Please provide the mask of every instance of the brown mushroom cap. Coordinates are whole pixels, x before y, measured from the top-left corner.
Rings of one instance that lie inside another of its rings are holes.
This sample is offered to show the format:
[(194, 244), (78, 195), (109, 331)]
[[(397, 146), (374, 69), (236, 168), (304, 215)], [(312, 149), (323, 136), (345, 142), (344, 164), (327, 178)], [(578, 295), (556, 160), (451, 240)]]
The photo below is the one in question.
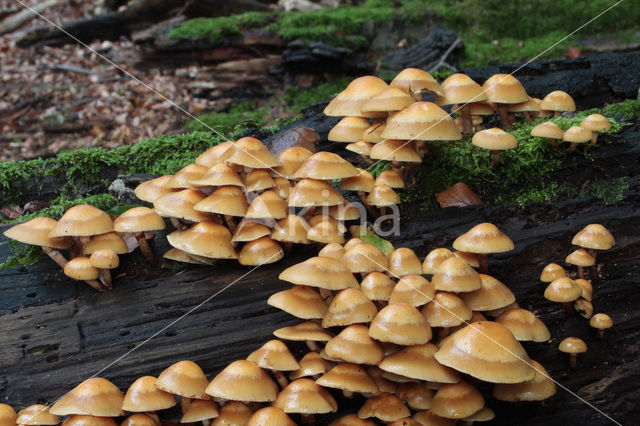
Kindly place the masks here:
[(321, 221), (312, 226), (307, 232), (307, 239), (324, 244), (335, 243), (341, 244), (345, 242), (344, 236), (340, 231), (338, 222), (330, 218), (331, 220)]
[(261, 347), (250, 354), (246, 359), (255, 363), (261, 368), (282, 371), (292, 371), (300, 368), (300, 366), (292, 354), (284, 343), (278, 340), (270, 340)]
[(374, 76), (363, 76), (355, 79), (347, 85), (345, 89), (334, 98), (331, 101), (324, 109), (324, 114), (328, 116), (372, 116), (374, 117), (380, 114), (370, 114), (362, 113), (361, 108), (366, 101), (389, 87), (382, 79)]
[(488, 275), (483, 274), (479, 274), (482, 281), (482, 288), (471, 292), (460, 293), (460, 297), (466, 305), (474, 311), (484, 311), (497, 309), (511, 304), (515, 302), (515, 296), (508, 287), (498, 280)]
[(439, 84), (435, 78), (425, 71), (417, 68), (406, 68), (396, 75), (396, 76), (389, 85), (391, 87), (396, 87), (408, 93), (414, 93), (431, 92), (437, 95), (442, 95), (442, 91)]
[(376, 393), (379, 391), (377, 385), (364, 369), (357, 364), (347, 363), (340, 363), (324, 374), (320, 378), (316, 379), (316, 384), (326, 387), (339, 389), (359, 393)]
[(154, 210), (163, 217), (172, 217), (197, 222), (212, 219), (209, 214), (197, 211), (193, 208), (196, 204), (206, 198), (205, 194), (199, 191), (192, 189), (185, 189), (181, 191), (167, 194), (154, 201)]
[(457, 73), (448, 77), (441, 85), (443, 96), (436, 96), (436, 103), (441, 105), (462, 104), (470, 102), (481, 102), (487, 100), (487, 97), (483, 91), (482, 87), (465, 74)]
[(333, 299), (330, 304), (328, 310), (323, 317), (322, 326), (326, 328), (337, 326), (345, 326), (357, 323), (370, 323), (377, 313), (377, 309), (374, 303), (366, 297), (362, 291), (354, 288), (349, 288), (340, 291)]
[(251, 168), (272, 168), (281, 164), (258, 139), (251, 137), (244, 137), (234, 142), (232, 146), (221, 155), (220, 159), (229, 163), (240, 165)]
[(376, 424), (372, 421), (364, 419), (360, 419), (356, 414), (348, 414), (337, 419), (331, 422), (328, 426), (376, 426)]
[(542, 365), (534, 360), (530, 361), (536, 373), (533, 379), (521, 383), (505, 384), (496, 384), (493, 389), (493, 396), (498, 400), (510, 402), (529, 401), (538, 401), (546, 399), (552, 396), (556, 393), (556, 385)]
[(573, 281), (581, 288), (582, 293), (581, 297), (587, 300), (587, 301), (591, 301), (592, 300), (593, 292), (593, 288), (591, 283), (585, 279), (577, 279)]
[(235, 401), (230, 401), (220, 408), (219, 416), (214, 419), (212, 426), (246, 425), (249, 419), (252, 417), (253, 413), (246, 405), (241, 402)]
[(567, 277), (563, 277), (555, 280), (549, 284), (545, 290), (544, 295), (545, 298), (553, 302), (560, 302), (562, 303), (574, 301), (580, 297), (582, 293), (581, 289), (574, 281)]
[(460, 251), (475, 253), (496, 253), (509, 251), (514, 249), (514, 245), (511, 239), (504, 234), (494, 225), (490, 223), (481, 223), (458, 237), (453, 244), (453, 248)]
[(123, 410), (131, 412), (146, 412), (162, 410), (172, 407), (176, 405), (176, 399), (172, 394), (159, 389), (156, 385), (157, 378), (150, 376), (143, 376), (134, 381), (126, 392), (122, 405)]
[(208, 420), (218, 417), (219, 413), (216, 404), (210, 400), (204, 400), (194, 399), (184, 411), (180, 423), (190, 423)]
[(248, 242), (242, 248), (238, 256), (238, 260), (240, 264), (245, 265), (254, 266), (275, 263), (284, 257), (284, 252), (282, 248), (278, 243), (267, 236), (265, 236), (256, 240)]
[(288, 426), (296, 426), (296, 423), (281, 409), (274, 407), (265, 407), (256, 411), (247, 422), (244, 426), (265, 426), (269, 425)]
[(479, 259), (477, 254), (469, 252), (459, 251), (455, 251), (453, 256), (459, 257), (463, 259), (473, 268), (478, 268), (479, 266)]
[(254, 198), (249, 206), (244, 216), (245, 218), (256, 219), (281, 219), (287, 217), (288, 211), (287, 201), (282, 198), (275, 191), (269, 190)]
[(127, 244), (121, 236), (115, 232), (109, 232), (107, 233), (93, 236), (88, 243), (83, 246), (83, 254), (87, 255), (91, 254), (100, 249), (111, 249), (117, 254), (126, 254), (129, 250)]
[(586, 343), (582, 340), (578, 338), (574, 337), (569, 337), (562, 340), (559, 345), (558, 349), (562, 352), (572, 354), (583, 353), (587, 351), (587, 347)]
[(603, 313), (599, 313), (594, 315), (590, 319), (589, 324), (590, 326), (599, 330), (604, 330), (613, 327), (613, 322), (609, 315)]
[(192, 184), (203, 186), (235, 186), (244, 188), (244, 184), (240, 177), (232, 167), (224, 163), (220, 163), (212, 166), (200, 179), (192, 181)]
[(374, 179), (372, 175), (368, 171), (358, 168), (358, 174), (355, 176), (342, 179), (339, 185), (339, 189), (347, 191), (358, 191), (369, 192), (373, 189), (374, 185)]
[(580, 126), (590, 131), (598, 131), (596, 132), (609, 131), (611, 128), (611, 122), (606, 118), (600, 114), (591, 114), (582, 120)]
[(293, 326), (285, 327), (275, 330), (273, 334), (280, 339), (296, 341), (329, 341), (334, 335), (328, 330), (324, 329), (316, 323), (311, 321), (307, 321)]
[(40, 404), (35, 404), (20, 410), (17, 414), (11, 409), (14, 413), (9, 412), (8, 414), (9, 420), (12, 416), (13, 420), (7, 423), (12, 426), (17, 424), (24, 425), (58, 425), (60, 422), (60, 418), (56, 415), (52, 414), (47, 406)]
[(573, 126), (563, 133), (563, 141), (567, 142), (578, 143), (585, 143), (591, 141), (591, 136), (592, 138), (591, 132), (579, 126)]
[(105, 212), (87, 204), (81, 204), (72, 207), (66, 211), (49, 233), (49, 238), (65, 237), (72, 236), (91, 236), (108, 232), (113, 231), (113, 223), (110, 216)]
[(566, 271), (561, 266), (554, 263), (546, 265), (540, 276), (540, 281), (545, 282), (551, 282), (555, 280), (566, 276)]
[(344, 245), (345, 250), (348, 250), (355, 246), (355, 245), (363, 243), (363, 241), (359, 238), (356, 237), (349, 239)]
[(333, 153), (323, 151), (308, 157), (296, 172), (294, 176), (296, 179), (307, 178), (326, 180), (340, 179), (359, 175), (358, 170), (351, 164), (338, 155)]
[(212, 167), (214, 165), (223, 162), (220, 158), (224, 152), (232, 146), (233, 142), (231, 141), (226, 141), (218, 144), (208, 149), (202, 153), (196, 158), (195, 163), (208, 167)]
[(101, 269), (116, 269), (119, 265), (119, 258), (117, 254), (111, 249), (105, 248), (107, 249), (99, 249), (92, 253), (89, 259), (91, 264), (95, 267)]
[(505, 311), (496, 318), (496, 322), (500, 323), (510, 330), (516, 339), (520, 341), (525, 341), (544, 342), (550, 339), (550, 333), (546, 325), (531, 312), (527, 310), (519, 308), (513, 308)]
[(374, 185), (380, 186), (385, 185), (396, 189), (400, 188), (405, 188), (405, 184), (401, 175), (397, 171), (393, 170), (382, 171), (375, 180)]
[(422, 314), (432, 327), (451, 327), (459, 325), (466, 321), (470, 320), (472, 316), (472, 311), (459, 297), (452, 293), (442, 292), (438, 292), (432, 301), (422, 308)]
[(446, 419), (436, 415), (430, 411), (421, 411), (414, 414), (413, 419), (417, 421), (420, 425), (425, 426), (455, 426), (455, 421), (450, 419)]
[(420, 261), (414, 251), (408, 248), (397, 248), (390, 254), (388, 263), (389, 265), (389, 270), (391, 274), (398, 277), (402, 277), (406, 275), (418, 274), (422, 274), (422, 266)]
[(346, 150), (360, 154), (364, 156), (369, 156), (372, 146), (373, 148), (373, 143), (362, 141), (364, 140), (358, 140), (360, 141), (350, 143), (345, 146)]
[(387, 392), (383, 392), (366, 400), (364, 404), (357, 413), (360, 418), (365, 418), (374, 417), (386, 422), (390, 422), (410, 416), (410, 411), (397, 396)]
[(329, 131), (328, 138), (329, 141), (348, 143), (352, 143), (361, 140), (365, 131), (371, 126), (367, 119), (361, 117), (347, 116), (342, 119)]
[(245, 187), (247, 192), (257, 192), (276, 187), (275, 186), (275, 181), (266, 169), (254, 169), (245, 176)]
[(533, 98), (529, 98), (527, 101), (515, 104), (511, 104), (507, 107), (509, 112), (541, 112), (540, 102)]
[(558, 90), (550, 93), (545, 96), (542, 100), (540, 107), (545, 110), (554, 111), (575, 111), (576, 107), (575, 103), (572, 97), (563, 91)]
[(381, 207), (393, 205), (400, 204), (401, 202), (399, 195), (391, 188), (385, 185), (381, 185), (379, 186), (375, 186), (369, 195), (368, 195), (366, 200), (368, 204), (373, 205), (371, 206)]
[(269, 227), (257, 221), (253, 220), (249, 220), (245, 219), (240, 222), (231, 240), (232, 243), (241, 242), (254, 241), (261, 237), (270, 235), (272, 231)]
[(278, 393), (277, 386), (265, 371), (253, 362), (245, 360), (239, 360), (233, 362), (223, 369), (209, 384), (206, 388), (206, 393), (214, 397), (230, 400), (256, 402), (274, 401)]
[(175, 231), (167, 235), (167, 240), (172, 246), (180, 249), (190, 254), (211, 258), (234, 259), (239, 258), (234, 248), (231, 244), (231, 236), (229, 231), (226, 227), (210, 221), (202, 221), (188, 229)]
[(288, 203), (290, 207), (330, 206), (344, 203), (346, 201), (338, 191), (330, 185), (323, 181), (312, 179), (302, 179), (292, 188), (289, 194)]
[(242, 189), (236, 186), (229, 186), (222, 186), (215, 190), (211, 195), (195, 204), (193, 208), (198, 211), (214, 213), (231, 216), (243, 217), (246, 213), (248, 207), (248, 203), (245, 194)]
[(432, 335), (431, 328), (425, 319), (415, 307), (405, 303), (395, 303), (387, 306), (380, 310), (372, 322), (369, 329), (369, 335), (375, 339), (384, 342), (389, 342), (401, 345), (413, 345), (426, 343), (431, 339)]
[(388, 112), (401, 110), (415, 102), (415, 99), (406, 92), (396, 87), (389, 87), (368, 100), (362, 105), (361, 110), (364, 113), (379, 112)]
[(530, 132), (531, 136), (537, 137), (541, 137), (555, 139), (562, 139), (564, 133), (560, 127), (555, 122), (549, 121), (540, 124), (534, 127)]
[(330, 205), (327, 211), (328, 215), (340, 221), (344, 221), (355, 220), (359, 219), (364, 213), (364, 207), (360, 204), (354, 204), (348, 202), (340, 204), (331, 206)]
[(304, 244), (309, 244), (309, 241), (307, 237), (307, 233), (309, 225), (302, 217), (294, 214), (290, 214), (284, 218), (279, 220), (271, 233), (271, 238), (276, 241)]
[(433, 275), (432, 280), (436, 290), (442, 291), (459, 292), (467, 292), (477, 290), (482, 287), (482, 281), (477, 272), (473, 270), (469, 264), (463, 259), (455, 256), (445, 259), (439, 266), (437, 272)]
[(518, 145), (517, 139), (511, 134), (499, 128), (492, 128), (488, 129), (482, 130), (474, 134), (472, 138), (472, 144), (479, 147), (490, 150), (495, 151), (513, 149), (517, 147)]
[(89, 259), (85, 257), (76, 257), (68, 262), (64, 267), (64, 271), (65, 275), (73, 279), (78, 280), (94, 280), (98, 278), (99, 274), (99, 269), (92, 265)]
[(101, 417), (85, 415), (75, 415), (66, 419), (62, 424), (64, 426), (117, 426), (117, 424), (112, 418), (108, 417)]
[(179, 262), (195, 264), (203, 264), (202, 261), (196, 259), (187, 253), (182, 250), (176, 248), (172, 248), (163, 254), (163, 258)]
[(382, 141), (383, 139), (381, 135), (385, 128), (387, 124), (383, 121), (376, 121), (368, 128), (362, 133), (362, 141), (370, 143), (377, 143)]
[(128, 417), (122, 422), (120, 426), (158, 426), (158, 422), (157, 415), (152, 415), (151, 413), (145, 414), (138, 413), (132, 415)]
[(189, 164), (180, 170), (167, 181), (166, 186), (167, 188), (176, 189), (193, 188), (195, 185), (191, 182), (197, 181), (203, 177), (207, 172), (208, 168), (202, 165), (196, 164)]
[(288, 179), (293, 179), (295, 173), (305, 161), (307, 159), (313, 155), (313, 152), (301, 146), (292, 146), (284, 150), (279, 154), (278, 159), (281, 165), (274, 168), (275, 174)]
[(483, 422), (493, 420), (495, 417), (495, 412), (490, 408), (486, 406), (471, 415), (464, 418), (463, 421), (466, 422)]
[(464, 381), (453, 384), (444, 384), (439, 388), (434, 397), (431, 404), (430, 411), (439, 416), (452, 419), (461, 419), (469, 416), (483, 408), (485, 403), (482, 395), (475, 387)]
[(387, 301), (391, 295), (396, 284), (395, 282), (391, 280), (388, 276), (381, 272), (371, 272), (366, 275), (360, 284), (360, 288), (367, 298), (373, 301)]
[(292, 381), (279, 395), (272, 406), (282, 409), (285, 413), (319, 414), (337, 411), (337, 404), (333, 397), (327, 391), (310, 379), (303, 378)]
[(177, 192), (177, 190), (166, 187), (167, 182), (174, 176), (172, 175), (167, 175), (147, 181), (143, 182), (136, 187), (134, 191), (137, 198), (145, 202), (153, 203), (162, 196), (173, 192)]
[(565, 259), (566, 263), (578, 266), (591, 266), (595, 265), (595, 260), (586, 250), (582, 249), (578, 249), (568, 255)]
[(521, 83), (516, 78), (509, 74), (494, 74), (483, 84), (482, 88), (486, 95), (489, 102), (493, 102), (507, 104), (513, 104), (527, 101), (529, 97)]
[(409, 346), (396, 353), (386, 356), (379, 365), (379, 368), (385, 371), (416, 379), (442, 383), (456, 383), (460, 381), (460, 376), (456, 370), (441, 364), (433, 357), (438, 349), (433, 343), (426, 343), (424, 344)]
[(378, 343), (369, 336), (369, 330), (365, 325), (355, 324), (349, 326), (342, 330), (339, 334), (328, 341), (324, 349), (327, 355), (332, 358), (358, 364), (365, 364), (376, 365), (383, 359), (383, 352)]
[(424, 274), (434, 275), (443, 261), (449, 258), (454, 257), (454, 254), (449, 250), (445, 248), (436, 248), (428, 253), (423, 262), (422, 266)]
[(420, 275), (404, 275), (394, 287), (392, 292), (388, 300), (388, 304), (402, 303), (406, 303), (416, 307), (421, 306), (431, 301), (435, 295), (435, 289), (433, 284)]
[(365, 243), (359, 243), (352, 247), (347, 249), (342, 261), (342, 263), (348, 267), (351, 272), (356, 273), (366, 273), (378, 271), (385, 271), (387, 268), (387, 258), (381, 250), (371, 244)]
[(190, 398), (204, 399), (208, 399), (205, 390), (208, 384), (208, 381), (201, 368), (195, 362), (184, 360), (173, 364), (161, 372), (156, 381), (157, 388), (170, 393)]
[(44, 217), (38, 217), (26, 222), (18, 224), (8, 229), (3, 233), (6, 237), (17, 241), (26, 244), (44, 247), (51, 247), (57, 249), (66, 249), (73, 243), (70, 237), (54, 238), (50, 238), (49, 234), (55, 226), (57, 222), (52, 219)]
[(525, 350), (506, 327), (499, 323), (486, 321), (480, 321), (470, 324), (444, 339), (435, 357), (440, 363), (485, 381), (496, 383), (516, 383), (532, 379), (535, 374), (535, 370), (529, 366), (529, 358)]
[(615, 245), (615, 240), (613, 236), (603, 225), (597, 224), (590, 224), (577, 233), (572, 240), (572, 244), (591, 249), (603, 250), (607, 250)]
[(456, 127), (451, 116), (434, 103), (428, 102), (415, 102), (408, 107), (391, 115), (387, 120), (385, 129), (382, 133), (382, 137), (386, 139), (419, 140), (457, 140), (461, 139), (461, 133)]
[(421, 163), (422, 159), (416, 150), (412, 141), (396, 139), (386, 139), (373, 146), (369, 155), (371, 159), (403, 162), (412, 163)]
[(413, 410), (424, 410), (430, 407), (434, 394), (433, 390), (429, 389), (425, 384), (419, 383), (404, 383), (397, 387), (396, 395)]
[(121, 214), (114, 222), (114, 230), (119, 233), (152, 231), (157, 230), (165, 229), (165, 224), (160, 215), (153, 210), (147, 207), (134, 207)]
[(16, 424), (17, 414), (13, 408), (9, 404), (0, 403), (0, 424), (3, 426), (15, 426)]
[(113, 384), (104, 378), (94, 377), (84, 381), (57, 401), (50, 409), (50, 413), (56, 415), (83, 414), (95, 416), (116, 417), (122, 415), (122, 411), (121, 407), (123, 402), (124, 396), (120, 390)]
[(301, 319), (322, 319), (326, 313), (328, 308), (326, 303), (316, 290), (311, 287), (305, 286), (294, 286), (293, 288), (273, 294), (267, 301), (268, 304), (284, 311)]
[(325, 288), (329, 290), (341, 290), (347, 288), (358, 288), (359, 286), (357, 281), (346, 265), (340, 261), (330, 258), (313, 257), (305, 261), (292, 266), (288, 268), (279, 275), (279, 279), (299, 285), (306, 285), (314, 287)]
[(313, 376), (323, 374), (331, 368), (331, 364), (322, 358), (318, 352), (307, 352), (299, 362), (300, 368), (290, 374), (290, 379), (295, 379), (303, 377)]

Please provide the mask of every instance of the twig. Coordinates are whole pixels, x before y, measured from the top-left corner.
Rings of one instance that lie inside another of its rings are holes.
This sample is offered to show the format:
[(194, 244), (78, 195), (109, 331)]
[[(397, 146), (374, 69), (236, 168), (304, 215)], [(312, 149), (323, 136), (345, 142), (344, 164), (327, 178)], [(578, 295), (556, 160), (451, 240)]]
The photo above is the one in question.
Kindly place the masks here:
[(457, 69), (445, 61), (452, 52), (462, 41), (462, 40), (459, 36), (444, 53), (436, 65), (429, 70), (429, 73), (433, 73), (443, 66), (447, 66), (455, 71)]
[(33, 6), (32, 8), (34, 12), (28, 9), (21, 10), (21, 11), (4, 19), (0, 24), (0, 35), (8, 33), (13, 31), (37, 16), (37, 13), (41, 13), (57, 4), (59, 0), (48, 0)]
[(38, 69), (43, 69), (57, 71), (62, 71), (82, 74), (91, 75), (105, 75), (102, 73), (93, 71), (72, 66), (63, 65), (55, 64), (57, 65), (42, 66)]

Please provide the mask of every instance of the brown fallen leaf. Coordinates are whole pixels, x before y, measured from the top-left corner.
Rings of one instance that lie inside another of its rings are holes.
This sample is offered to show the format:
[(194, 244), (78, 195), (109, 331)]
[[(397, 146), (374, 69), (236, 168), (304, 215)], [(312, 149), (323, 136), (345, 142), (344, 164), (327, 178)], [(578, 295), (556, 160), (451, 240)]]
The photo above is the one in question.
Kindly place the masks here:
[(458, 182), (446, 190), (436, 194), (437, 200), (441, 208), (454, 206), (459, 207), (484, 204), (478, 196), (463, 182)]

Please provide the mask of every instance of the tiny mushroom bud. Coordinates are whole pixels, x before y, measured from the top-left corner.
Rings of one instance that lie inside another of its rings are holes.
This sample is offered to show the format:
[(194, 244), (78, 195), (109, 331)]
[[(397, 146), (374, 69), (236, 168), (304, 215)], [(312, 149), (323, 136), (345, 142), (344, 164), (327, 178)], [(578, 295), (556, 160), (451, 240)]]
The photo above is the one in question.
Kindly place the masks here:
[(559, 345), (559, 351), (570, 354), (570, 368), (575, 370), (576, 366), (577, 354), (579, 353), (583, 353), (587, 351), (587, 347), (586, 343), (582, 340), (578, 338), (574, 337), (568, 337), (561, 341)]
[(593, 315), (589, 322), (590, 326), (598, 330), (598, 336), (603, 339), (604, 336), (604, 331), (609, 328), (613, 327), (613, 322), (609, 315), (602, 313), (597, 314)]
[(99, 269), (99, 277), (100, 281), (105, 287), (109, 289), (112, 287), (112, 283), (110, 270), (119, 267), (119, 257), (112, 249), (106, 248), (104, 249), (100, 249), (93, 252), (89, 258), (91, 265)]
[(611, 124), (609, 120), (600, 114), (591, 114), (581, 121), (580, 126), (592, 132), (591, 145), (596, 145), (598, 136), (598, 132), (607, 131), (611, 130)]
[(584, 279), (584, 266), (591, 266), (595, 265), (595, 260), (586, 250), (582, 249), (578, 249), (568, 255), (565, 260), (566, 263), (578, 266), (578, 273), (580, 279)]

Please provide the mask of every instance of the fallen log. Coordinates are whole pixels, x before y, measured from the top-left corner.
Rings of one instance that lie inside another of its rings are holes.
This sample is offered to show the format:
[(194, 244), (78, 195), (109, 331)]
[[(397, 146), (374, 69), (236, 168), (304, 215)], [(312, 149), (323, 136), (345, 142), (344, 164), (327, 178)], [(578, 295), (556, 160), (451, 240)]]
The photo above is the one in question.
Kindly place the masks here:
[(29, 9), (25, 8), (16, 13), (5, 18), (0, 24), (0, 35), (12, 32), (36, 17), (48, 9), (58, 4), (59, 0), (48, 0), (33, 6)]

